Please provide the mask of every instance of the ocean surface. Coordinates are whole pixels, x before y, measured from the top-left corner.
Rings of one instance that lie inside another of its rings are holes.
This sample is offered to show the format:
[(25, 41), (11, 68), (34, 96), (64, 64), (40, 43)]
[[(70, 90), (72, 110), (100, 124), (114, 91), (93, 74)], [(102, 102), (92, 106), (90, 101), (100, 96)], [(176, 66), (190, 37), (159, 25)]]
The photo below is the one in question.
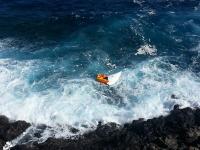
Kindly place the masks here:
[[(0, 114), (8, 116), (11, 120), (24, 120), (33, 124), (26, 132), (29, 140), (42, 142), (49, 137), (62, 137), (66, 138), (84, 133), (95, 129), (99, 121), (103, 123), (113, 122), (121, 124), (140, 118), (146, 119), (168, 114), (175, 104), (180, 104), (181, 107), (200, 107), (200, 0), (194, 0), (105, 0), (4, 0), (0, 0)], [(122, 75), (118, 83), (112, 86), (101, 85), (94, 80), (97, 73), (113, 74), (122, 70)], [(40, 124), (45, 124), (49, 127), (42, 130)], [(71, 132), (71, 128), (77, 128), (78, 132)], [(40, 137), (35, 136), (36, 131), (41, 133)]]

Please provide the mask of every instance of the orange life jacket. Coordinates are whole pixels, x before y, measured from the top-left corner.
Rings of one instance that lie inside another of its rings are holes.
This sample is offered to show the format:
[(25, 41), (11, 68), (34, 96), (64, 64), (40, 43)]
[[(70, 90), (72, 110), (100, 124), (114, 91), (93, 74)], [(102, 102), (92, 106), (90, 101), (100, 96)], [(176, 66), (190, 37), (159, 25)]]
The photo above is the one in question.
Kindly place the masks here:
[(96, 78), (96, 79), (98, 82), (108, 85), (106, 84), (110, 81), (108, 81), (108, 76), (107, 76), (104, 74), (98, 74)]

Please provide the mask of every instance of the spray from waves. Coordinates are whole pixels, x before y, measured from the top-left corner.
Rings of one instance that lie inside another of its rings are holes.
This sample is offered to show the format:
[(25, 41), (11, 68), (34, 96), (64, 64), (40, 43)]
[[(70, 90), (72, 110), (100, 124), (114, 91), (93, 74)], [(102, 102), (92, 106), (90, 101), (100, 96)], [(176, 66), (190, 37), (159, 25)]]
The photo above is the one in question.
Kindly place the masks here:
[[(42, 137), (38, 140), (43, 141), (50, 137), (68, 137), (75, 134), (70, 132), (70, 126), (79, 130), (78, 134), (84, 133), (84, 132), (95, 128), (100, 120), (104, 123), (111, 122), (115, 122), (121, 124), (128, 122), (134, 119), (143, 118), (150, 118), (168, 113), (172, 108), (174, 104), (179, 104), (183, 107), (199, 107), (200, 105), (199, 99), (200, 95), (198, 90), (200, 87), (200, 78), (188, 71), (181, 70), (178, 66), (169, 63), (168, 58), (157, 57), (157, 58), (138, 63), (133, 69), (124, 69), (122, 75), (121, 81), (113, 87), (102, 86), (89, 77), (73, 78), (58, 78), (57, 74), (52, 74), (35, 82), (30, 82), (30, 74), (35, 70), (40, 68), (43, 62), (43, 66), (47, 66), (51, 63), (47, 61), (35, 60), (15, 61), (7, 59), (1, 59), (0, 65), (1, 89), (0, 114), (3, 114), (14, 120), (23, 120), (33, 123), (32, 127), (27, 132), (32, 135), (40, 129), (36, 128), (38, 124), (45, 124), (52, 128), (46, 128), (42, 133)], [(36, 89), (47, 83), (52, 84), (55, 80), (54, 87), (48, 87), (37, 90)], [(172, 93), (176, 95), (177, 99), (171, 98)]]
[(148, 45), (144, 45), (140, 47), (137, 51), (138, 52), (134, 54), (137, 55), (146, 55), (147, 54), (152, 55), (156, 55), (157, 51), (156, 47), (154, 46)]

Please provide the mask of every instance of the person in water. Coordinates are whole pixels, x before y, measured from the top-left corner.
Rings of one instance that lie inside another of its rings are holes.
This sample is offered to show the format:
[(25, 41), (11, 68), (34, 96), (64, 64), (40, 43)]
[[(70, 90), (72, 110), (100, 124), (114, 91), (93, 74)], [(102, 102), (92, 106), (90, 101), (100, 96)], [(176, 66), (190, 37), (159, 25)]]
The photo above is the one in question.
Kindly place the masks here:
[(109, 81), (108, 78), (108, 76), (104, 74), (98, 74), (96, 78), (97, 81), (99, 82), (107, 85)]

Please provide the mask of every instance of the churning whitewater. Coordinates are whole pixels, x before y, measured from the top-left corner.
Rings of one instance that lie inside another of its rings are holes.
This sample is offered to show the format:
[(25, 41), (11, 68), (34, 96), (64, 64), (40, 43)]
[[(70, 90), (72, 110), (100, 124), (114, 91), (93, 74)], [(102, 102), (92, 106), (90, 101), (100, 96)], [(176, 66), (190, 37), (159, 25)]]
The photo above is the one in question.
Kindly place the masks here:
[[(81, 134), (89, 130), (95, 129), (99, 121), (104, 123), (113, 122), (120, 124), (132, 121), (134, 119), (143, 118), (147, 119), (161, 115), (166, 115), (176, 103), (183, 107), (200, 107), (200, 80), (199, 76), (200, 66), (200, 4), (196, 1), (191, 2), (191, 5), (187, 5), (183, 2), (172, 3), (167, 7), (161, 2), (153, 2), (155, 5), (148, 1), (134, 2), (131, 1), (87, 2), (82, 3), (77, 1), (72, 2), (73, 8), (70, 3), (60, 1), (55, 3), (56, 7), (45, 1), (30, 2), (24, 1), (14, 3), (4, 2), (0, 7), (0, 40), (0, 114), (5, 115), (13, 120), (24, 120), (33, 124), (27, 131), (27, 134), (31, 134), (37, 131), (37, 125), (44, 124), (50, 127), (43, 131), (41, 142), (50, 136), (59, 137), (69, 137), (75, 134)], [(113, 74), (122, 70), (121, 80), (112, 86), (105, 86), (95, 81), (95, 77), (97, 73)], [(75, 128), (79, 130), (77, 133), (72, 133), (69, 128)], [(41, 5), (39, 8), (29, 6), (33, 4)], [(89, 9), (93, 3), (94, 8)], [(22, 6), (25, 10), (20, 10)], [(34, 136), (32, 140), (37, 140)]]

